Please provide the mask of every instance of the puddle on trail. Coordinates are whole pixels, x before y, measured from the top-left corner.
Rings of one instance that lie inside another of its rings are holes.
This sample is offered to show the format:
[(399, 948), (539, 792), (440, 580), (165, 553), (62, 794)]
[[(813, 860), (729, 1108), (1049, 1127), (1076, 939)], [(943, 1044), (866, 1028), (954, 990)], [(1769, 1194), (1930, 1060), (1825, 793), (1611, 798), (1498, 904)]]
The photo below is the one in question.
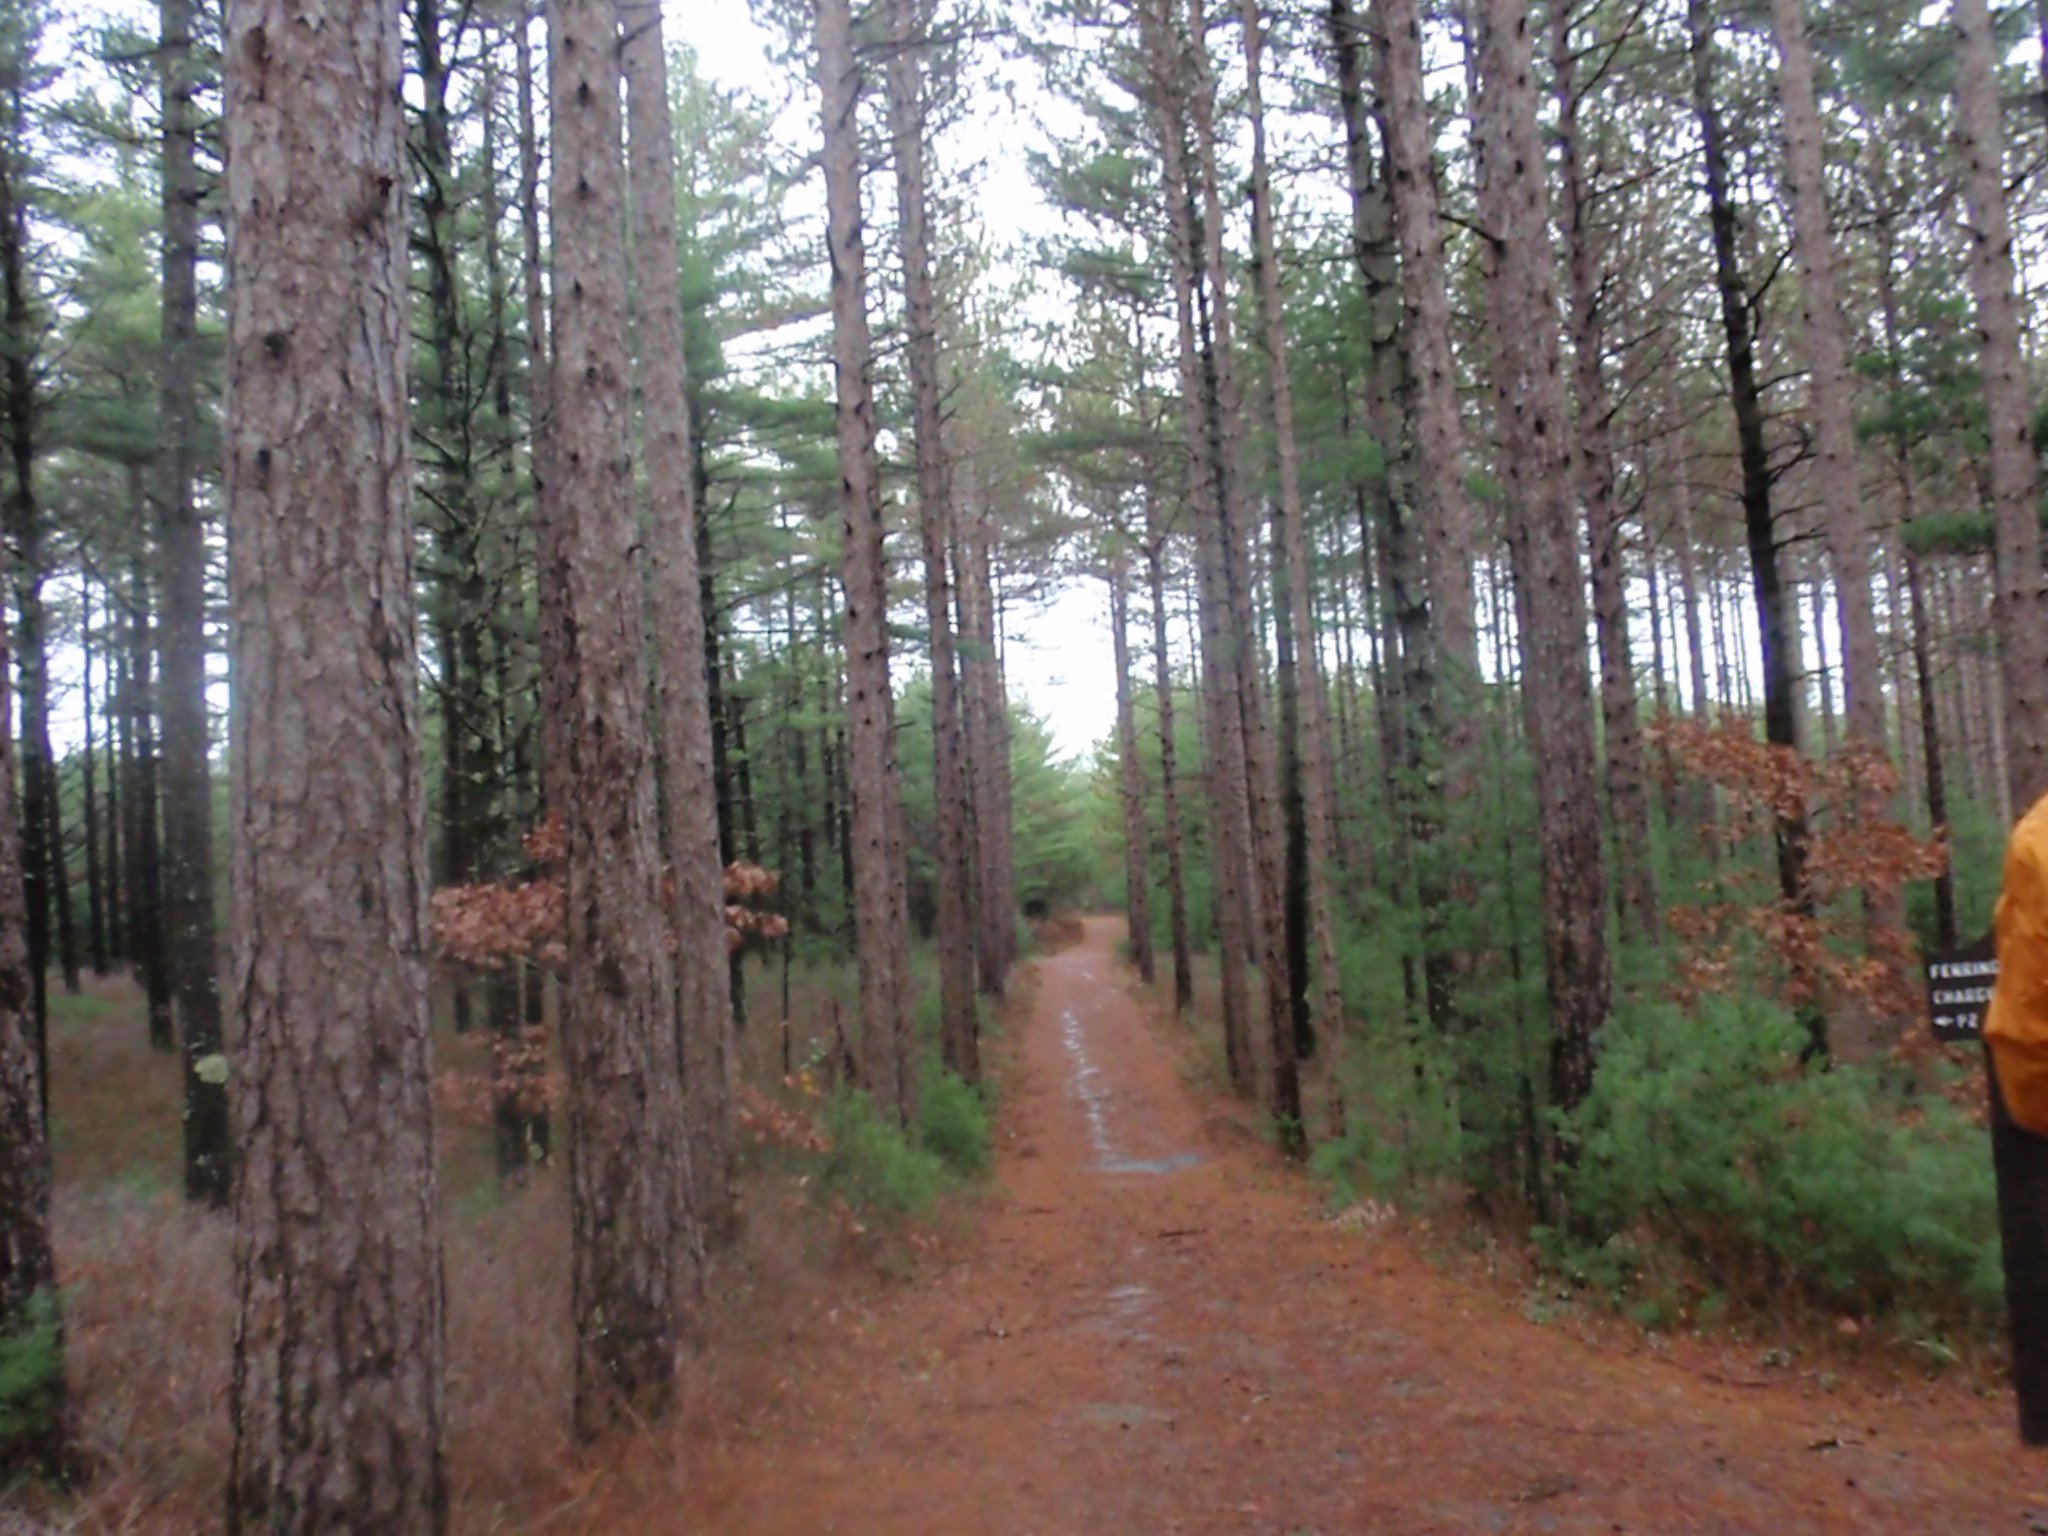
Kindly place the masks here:
[(1061, 1039), (1070, 1064), (1072, 1089), (1082, 1111), (1099, 1171), (1110, 1174), (1167, 1175), (1196, 1165), (1203, 1161), (1199, 1153), (1183, 1152), (1151, 1157), (1130, 1156), (1118, 1147), (1110, 1127), (1112, 1094), (1102, 1072), (1089, 1054), (1086, 1030), (1078, 1010), (1069, 1006), (1061, 1014)]
[(1110, 1158), (1099, 1165), (1101, 1171), (1115, 1174), (1165, 1175), (1198, 1165), (1202, 1160), (1199, 1153), (1181, 1153), (1153, 1159)]

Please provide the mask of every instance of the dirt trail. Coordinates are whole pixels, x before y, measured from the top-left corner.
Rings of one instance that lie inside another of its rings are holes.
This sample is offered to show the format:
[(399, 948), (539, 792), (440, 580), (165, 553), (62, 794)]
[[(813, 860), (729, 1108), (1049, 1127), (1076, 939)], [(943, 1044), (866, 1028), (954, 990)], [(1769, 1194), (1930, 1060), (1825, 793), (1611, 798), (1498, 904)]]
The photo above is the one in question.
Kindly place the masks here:
[(1940, 1385), (1912, 1398), (1848, 1388), (1833, 1393), (1757, 1368), (1754, 1350), (1722, 1361), (1596, 1350), (1567, 1332), (1525, 1322), (1508, 1298), (1472, 1291), (1430, 1269), (1392, 1235), (1343, 1230), (1326, 1220), (1305, 1183), (1199, 1103), (1113, 954), (1117, 925), (1093, 921), (1083, 944), (1042, 962), (1038, 999), (1005, 1104), (996, 1186), (976, 1234), (943, 1272), (798, 1332), (784, 1354), (786, 1386), (715, 1444), (697, 1446), (676, 1529), (736, 1535), (1162, 1536), (1166, 1533), (1332, 1536), (1363, 1532), (2048, 1532), (2048, 1461), (2014, 1452), (2005, 1407)]

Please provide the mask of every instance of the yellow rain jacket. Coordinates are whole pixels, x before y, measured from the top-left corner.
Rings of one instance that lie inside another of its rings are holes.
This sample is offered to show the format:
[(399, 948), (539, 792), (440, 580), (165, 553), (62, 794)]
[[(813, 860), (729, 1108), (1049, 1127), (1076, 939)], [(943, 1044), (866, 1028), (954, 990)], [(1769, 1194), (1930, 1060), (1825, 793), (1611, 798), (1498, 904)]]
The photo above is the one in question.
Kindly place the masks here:
[(1995, 910), (1994, 925), (1999, 972), (1984, 1027), (2008, 1114), (2016, 1124), (2035, 1135), (2048, 1137), (2048, 797), (2043, 797), (2026, 814), (2014, 829), (2007, 846), (2001, 894)]

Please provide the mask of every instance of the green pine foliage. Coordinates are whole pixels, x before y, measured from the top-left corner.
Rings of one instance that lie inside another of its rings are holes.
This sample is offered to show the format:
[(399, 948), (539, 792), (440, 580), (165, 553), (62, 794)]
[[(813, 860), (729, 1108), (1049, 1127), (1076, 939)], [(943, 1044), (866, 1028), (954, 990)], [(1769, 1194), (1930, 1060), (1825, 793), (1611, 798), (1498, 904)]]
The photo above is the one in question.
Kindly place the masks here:
[(822, 1117), (830, 1146), (820, 1174), (823, 1188), (863, 1215), (898, 1220), (925, 1212), (951, 1183), (944, 1160), (878, 1112), (867, 1094), (856, 1091), (838, 1094), (826, 1101)]
[(1825, 1306), (1864, 1314), (1901, 1309), (1990, 1328), (1998, 1322), (2001, 1288), (1995, 1202), (1982, 1129), (1937, 1094), (1905, 1095), (1865, 1067), (1808, 1072), (1798, 1060), (1802, 1029), (1789, 1013), (1751, 994), (1706, 999), (1691, 1009), (1643, 1000), (1619, 1012), (1603, 1038), (1603, 1063), (1593, 1094), (1560, 1129), (1575, 1153), (1562, 1167), (1562, 1221), (1546, 1234), (1546, 1248), (1562, 1266), (1627, 1292), (1683, 1281), (1780, 1315), (1796, 1307)]
[(922, 1080), (919, 1107), (918, 1144), (958, 1177), (977, 1178), (986, 1174), (993, 1165), (993, 1129), (991, 1107), (982, 1087), (967, 1082), (929, 1061)]

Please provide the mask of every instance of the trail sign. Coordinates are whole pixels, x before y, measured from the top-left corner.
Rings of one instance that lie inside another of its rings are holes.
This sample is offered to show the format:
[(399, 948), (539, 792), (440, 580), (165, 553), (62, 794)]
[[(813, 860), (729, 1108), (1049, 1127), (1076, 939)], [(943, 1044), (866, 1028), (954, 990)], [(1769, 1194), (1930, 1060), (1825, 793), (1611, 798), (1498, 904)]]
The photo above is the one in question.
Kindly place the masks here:
[(1974, 944), (1930, 955), (1925, 963), (1929, 1013), (1934, 1038), (1943, 1042), (1980, 1039), (1984, 1020), (1999, 971), (1993, 936), (1988, 935)]

